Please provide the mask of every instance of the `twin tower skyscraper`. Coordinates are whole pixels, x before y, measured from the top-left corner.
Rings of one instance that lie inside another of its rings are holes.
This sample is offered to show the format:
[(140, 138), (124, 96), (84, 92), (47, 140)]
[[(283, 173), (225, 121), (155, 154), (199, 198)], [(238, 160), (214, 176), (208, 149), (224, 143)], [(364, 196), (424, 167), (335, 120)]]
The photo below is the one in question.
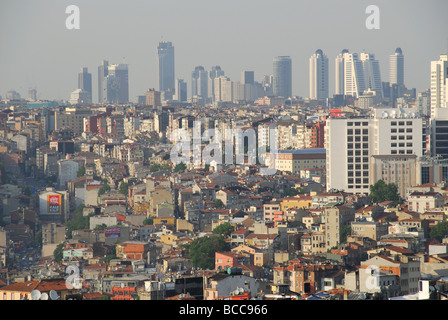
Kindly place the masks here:
[[(367, 90), (375, 91), (378, 97), (383, 97), (383, 84), (381, 79), (381, 75), (379, 61), (375, 59), (374, 54), (368, 53), (351, 53), (345, 48), (335, 59), (335, 94), (351, 96), (357, 98)], [(309, 59), (309, 98), (315, 100), (325, 99), (329, 97), (329, 76), (328, 72), (329, 68), (328, 59), (319, 48)], [(394, 54), (390, 55), (389, 60), (389, 75), (390, 85), (395, 85), (404, 86), (404, 57), (401, 49), (397, 48)]]

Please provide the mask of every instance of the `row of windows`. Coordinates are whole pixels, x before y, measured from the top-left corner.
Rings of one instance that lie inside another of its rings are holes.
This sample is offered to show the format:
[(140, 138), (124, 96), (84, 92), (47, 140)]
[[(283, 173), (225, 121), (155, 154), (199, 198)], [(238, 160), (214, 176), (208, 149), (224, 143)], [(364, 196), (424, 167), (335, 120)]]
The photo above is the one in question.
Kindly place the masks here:
[[(360, 183), (367, 184), (369, 183), (369, 178), (355, 178), (357, 179), (348, 178), (348, 180), (349, 188), (353, 183), (358, 184), (362, 184)], [(368, 188), (370, 186), (364, 186), (364, 188)], [(357, 187), (358, 189), (358, 186)]]
[[(412, 128), (406, 128), (406, 132), (408, 133), (412, 133), (412, 131), (413, 133)], [(399, 128), (398, 131), (400, 133), (404, 133), (405, 131), (405, 129), (403, 128)], [(395, 128), (391, 128), (391, 133), (397, 133), (397, 129)]]
[[(407, 142), (406, 145), (406, 147), (413, 147), (413, 146), (412, 142)], [(401, 143), (400, 144), (399, 142), (398, 147), (405, 147), (405, 143), (403, 142)], [(394, 148), (392, 147), (397, 147), (397, 143), (391, 143), (391, 147)]]
[(369, 185), (362, 185), (364, 186), (358, 185), (348, 185), (348, 189), (361, 189), (361, 188), (365, 189), (369, 189)]
[(400, 154), (413, 154), (413, 150), (409, 150), (411, 149), (407, 150), (398, 150), (398, 152), (397, 154), (397, 150), (391, 150), (391, 154), (393, 155)]
[[(361, 144), (359, 143), (354, 143), (356, 144), (350, 143), (347, 144), (347, 149), (353, 149), (353, 147), (356, 149), (361, 149)], [(367, 143), (363, 143), (362, 146), (362, 148), (366, 149), (368, 148), (368, 144)]]
[(399, 127), (400, 126), (404, 126), (406, 122), (406, 125), (412, 125), (412, 121), (402, 121), (396, 122), (398, 121), (392, 121), (391, 124), (392, 126), (396, 126), (398, 122)]
[(347, 122), (347, 126), (351, 126), (355, 125), (356, 126), (360, 126), (361, 124), (362, 123), (362, 126), (368, 126), (368, 122), (351, 122)]
[(367, 163), (369, 162), (368, 157), (362, 157), (364, 158), (358, 157), (354, 157), (356, 158), (350, 157), (348, 157), (347, 160), (348, 163), (353, 163), (355, 160), (355, 163), (359, 163), (362, 162)]
[[(357, 156), (361, 156), (361, 150), (357, 150), (353, 151), (354, 150), (348, 150), (347, 153), (348, 156), (353, 156), (353, 155)], [(362, 155), (364, 156), (368, 156), (368, 150), (362, 150)]]
[(356, 135), (360, 135), (361, 133), (365, 135), (368, 134), (368, 129), (354, 129), (356, 130), (351, 129), (347, 129), (347, 133), (348, 135), (352, 135), (354, 133)]
[[(361, 165), (359, 164), (355, 164), (357, 165), (353, 166), (353, 164), (348, 164), (347, 169), (349, 170), (353, 170), (354, 167), (355, 169), (356, 170), (361, 170)], [(363, 164), (362, 167), (363, 170), (367, 170), (369, 169), (369, 165), (367, 164)]]
[[(353, 137), (354, 136), (348, 136), (347, 139), (348, 142), (353, 142), (354, 139), (355, 142), (361, 142), (361, 136), (355, 136), (353, 140)], [(363, 136), (362, 139), (363, 142), (368, 142), (368, 136)]]
[[(398, 140), (405, 140), (405, 138), (408, 140), (412, 140), (413, 138), (413, 136), (409, 135), (408, 136), (404, 137), (406, 136), (398, 136)], [(397, 136), (391, 136), (391, 140), (397, 140)]]
[(363, 171), (361, 174), (361, 171), (355, 171), (357, 172), (349, 171), (348, 173), (348, 177), (354, 177), (352, 176), (360, 177), (362, 176), (367, 177), (369, 176), (369, 172), (367, 171)]

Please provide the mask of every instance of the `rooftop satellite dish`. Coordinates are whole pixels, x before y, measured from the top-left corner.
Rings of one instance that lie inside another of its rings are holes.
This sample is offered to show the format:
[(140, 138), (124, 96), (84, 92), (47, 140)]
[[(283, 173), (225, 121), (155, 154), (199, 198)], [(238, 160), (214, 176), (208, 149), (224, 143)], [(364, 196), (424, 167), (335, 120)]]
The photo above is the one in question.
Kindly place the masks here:
[(40, 300), (41, 296), (41, 292), (37, 290), (33, 290), (31, 293), (31, 299), (34, 300)]
[(55, 290), (51, 290), (50, 293), (50, 298), (53, 300), (57, 300), (59, 297), (56, 291)]
[(41, 300), (48, 300), (49, 297), (47, 293), (42, 293), (41, 296)]

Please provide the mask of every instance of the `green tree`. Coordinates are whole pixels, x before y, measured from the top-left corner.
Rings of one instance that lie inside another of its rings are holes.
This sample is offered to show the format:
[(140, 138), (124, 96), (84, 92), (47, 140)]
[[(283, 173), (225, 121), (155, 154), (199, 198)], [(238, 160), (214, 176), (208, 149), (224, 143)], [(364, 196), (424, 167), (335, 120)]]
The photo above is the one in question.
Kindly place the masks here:
[(153, 218), (149, 217), (149, 218), (144, 219), (142, 223), (144, 225), (152, 225), (153, 223)]
[(71, 220), (70, 220), (66, 223), (67, 231), (66, 235), (67, 239), (71, 239), (72, 237), (72, 231), (76, 230), (87, 229), (89, 228), (89, 222), (91, 214), (87, 216), (83, 216), (83, 211), (84, 205), (81, 204), (81, 205), (76, 208), (75, 213), (75, 217)]
[(351, 229), (350, 225), (344, 225), (341, 227), (340, 234), (340, 243), (345, 243), (347, 242), (347, 238), (351, 233)]
[(223, 204), (222, 200), (218, 199), (216, 201), (215, 199), (214, 206), (217, 208), (221, 208), (225, 207), (224, 202)]
[(174, 172), (177, 173), (184, 172), (186, 169), (186, 163), (185, 165), (182, 161), (181, 163), (177, 164), (174, 169)]
[(81, 166), (77, 172), (77, 177), (82, 177), (86, 175), (86, 169), (83, 165), (82, 168)]
[(29, 186), (28, 185), (24, 187), (23, 192), (24, 195), (29, 196), (31, 195), (31, 190)]
[(448, 221), (444, 221), (437, 224), (432, 228), (431, 229), (430, 234), (430, 238), (440, 240), (438, 241), (442, 241), (443, 238), (448, 235)]
[(291, 197), (295, 196), (299, 194), (304, 194), (305, 192), (306, 191), (302, 188), (298, 187), (299, 188), (290, 187), (283, 190), (283, 197)]
[(42, 243), (42, 230), (40, 230), (36, 232), (35, 237), (35, 242), (39, 244), (40, 246)]
[(58, 244), (53, 253), (54, 258), (53, 258), (55, 262), (60, 263), (62, 261), (63, 257), (63, 251), (65, 244), (66, 243), (62, 243)]
[(398, 204), (402, 203), (398, 190), (397, 186), (393, 183), (386, 184), (383, 180), (378, 180), (375, 184), (370, 186), (370, 192), (369, 196), (370, 196), (371, 203), (378, 203), (386, 201), (393, 201), (394, 205), (398, 205)]
[(215, 252), (225, 252), (230, 250), (230, 246), (224, 239), (221, 235), (199, 237), (191, 243), (189, 250), (189, 254), (192, 260), (194, 266), (203, 269), (210, 269), (210, 270), (215, 268)]
[(223, 236), (225, 238), (229, 236), (235, 229), (229, 222), (224, 222), (226, 223), (221, 224), (212, 230), (213, 233)]
[(98, 191), (98, 196), (100, 196), (111, 190), (111, 189), (108, 183), (106, 182), (105, 181), (103, 185)]
[(129, 186), (127, 182), (122, 181), (119, 186), (119, 192), (125, 195), (128, 195)]
[(94, 229), (96, 231), (101, 231), (106, 229), (107, 227), (107, 225), (103, 223), (104, 224), (98, 225), (96, 225)]

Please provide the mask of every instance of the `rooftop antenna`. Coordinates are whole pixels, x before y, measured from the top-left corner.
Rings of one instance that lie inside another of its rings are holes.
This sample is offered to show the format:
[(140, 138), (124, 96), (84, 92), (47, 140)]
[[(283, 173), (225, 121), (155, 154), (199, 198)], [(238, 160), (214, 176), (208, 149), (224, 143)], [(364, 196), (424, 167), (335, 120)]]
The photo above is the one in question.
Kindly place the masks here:
[(39, 300), (48, 300), (49, 297), (47, 293), (42, 293), (41, 295), (41, 299)]

